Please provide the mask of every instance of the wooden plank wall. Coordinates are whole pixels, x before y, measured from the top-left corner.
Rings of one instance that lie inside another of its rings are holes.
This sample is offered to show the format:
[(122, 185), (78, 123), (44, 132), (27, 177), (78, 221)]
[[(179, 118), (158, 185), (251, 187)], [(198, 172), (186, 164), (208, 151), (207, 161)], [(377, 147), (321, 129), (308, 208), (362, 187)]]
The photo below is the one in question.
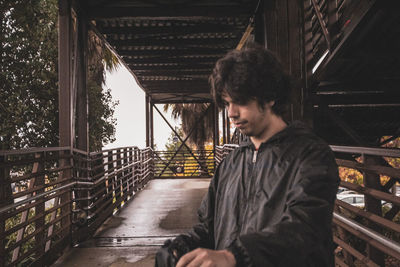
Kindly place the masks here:
[(310, 119), (304, 111), (306, 94), (305, 89), (305, 70), (303, 46), (303, 2), (300, 0), (265, 0), (259, 10), (260, 14), (256, 17), (256, 32), (255, 40), (263, 45), (268, 49), (275, 53), (283, 65), (285, 69), (294, 79), (294, 89), (291, 96), (291, 103), (289, 113), (286, 119), (290, 121), (302, 119), (306, 121)]

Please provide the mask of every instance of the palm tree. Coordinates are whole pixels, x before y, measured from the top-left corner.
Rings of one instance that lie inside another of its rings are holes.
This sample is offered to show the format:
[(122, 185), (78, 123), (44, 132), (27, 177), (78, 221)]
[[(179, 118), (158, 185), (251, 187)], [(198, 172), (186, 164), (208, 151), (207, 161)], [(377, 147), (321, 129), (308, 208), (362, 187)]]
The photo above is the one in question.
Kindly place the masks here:
[(195, 103), (185, 104), (181, 104), (165, 104), (164, 109), (165, 113), (170, 108), (171, 108), (173, 119), (181, 118), (182, 122), (182, 128), (185, 135), (188, 136), (189, 134), (188, 141), (189, 143), (195, 145), (199, 152), (200, 171), (200, 175), (207, 175), (208, 173), (206, 159), (205, 143), (212, 140), (213, 132), (213, 111), (208, 103), (196, 104)]
[(115, 70), (119, 67), (120, 63), (118, 58), (93, 31), (89, 30), (88, 33), (88, 59), (89, 73), (88, 79), (94, 81), (101, 86), (105, 81), (105, 74), (106, 70), (111, 71)]
[(102, 86), (105, 82), (106, 71), (111, 71), (115, 70), (119, 67), (120, 63), (118, 58), (93, 31), (89, 30), (88, 33), (88, 62), (87, 85), (89, 100), (89, 141), (90, 151), (99, 151), (103, 148), (103, 143), (112, 142), (115, 138), (115, 124), (116, 120), (113, 117), (115, 106), (119, 103), (116, 101), (112, 101), (111, 93), (110, 89), (104, 90)]

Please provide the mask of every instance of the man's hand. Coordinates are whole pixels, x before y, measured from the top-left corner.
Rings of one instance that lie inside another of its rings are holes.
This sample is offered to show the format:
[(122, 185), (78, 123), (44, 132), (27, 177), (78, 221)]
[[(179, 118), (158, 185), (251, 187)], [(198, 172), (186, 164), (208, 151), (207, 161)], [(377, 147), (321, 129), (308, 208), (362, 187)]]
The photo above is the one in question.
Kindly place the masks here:
[(206, 267), (212, 267), (216, 266), (221, 267), (235, 267), (236, 263), (235, 257), (230, 251), (226, 250), (211, 250), (202, 248), (198, 248), (188, 253), (181, 257), (176, 266), (177, 267), (193, 267), (197, 266)]

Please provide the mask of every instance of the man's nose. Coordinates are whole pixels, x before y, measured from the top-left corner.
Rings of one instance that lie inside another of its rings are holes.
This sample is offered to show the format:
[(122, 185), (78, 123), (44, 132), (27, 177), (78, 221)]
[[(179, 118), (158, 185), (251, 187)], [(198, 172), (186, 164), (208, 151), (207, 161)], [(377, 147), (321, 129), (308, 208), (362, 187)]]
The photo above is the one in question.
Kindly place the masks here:
[(239, 117), (239, 113), (237, 105), (233, 104), (229, 104), (229, 106), (227, 108), (228, 117), (231, 118), (235, 118)]

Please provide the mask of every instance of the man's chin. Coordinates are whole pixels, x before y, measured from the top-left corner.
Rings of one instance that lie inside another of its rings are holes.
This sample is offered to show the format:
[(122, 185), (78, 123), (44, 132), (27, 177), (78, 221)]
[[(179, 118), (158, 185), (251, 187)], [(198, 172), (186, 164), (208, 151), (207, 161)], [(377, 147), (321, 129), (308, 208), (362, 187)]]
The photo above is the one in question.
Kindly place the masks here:
[(250, 132), (245, 129), (247, 128), (241, 128), (243, 129), (238, 128), (241, 134), (248, 136), (251, 136), (251, 133), (248, 133)]

